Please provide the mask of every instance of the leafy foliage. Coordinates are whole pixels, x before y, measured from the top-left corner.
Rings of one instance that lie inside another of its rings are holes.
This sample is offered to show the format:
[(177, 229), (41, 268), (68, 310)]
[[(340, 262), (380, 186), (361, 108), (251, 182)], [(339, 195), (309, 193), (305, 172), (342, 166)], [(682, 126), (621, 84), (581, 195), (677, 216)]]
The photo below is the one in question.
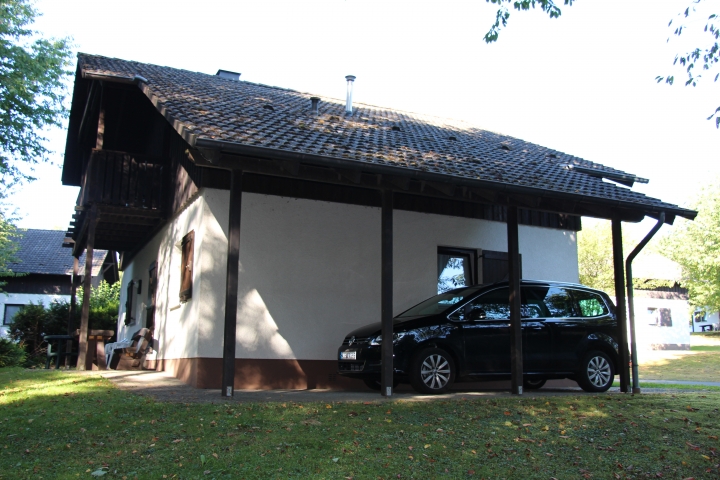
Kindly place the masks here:
[[(710, 73), (720, 65), (720, 16), (716, 13), (711, 13), (705, 21), (703, 32), (707, 34), (706, 43), (686, 52), (676, 55), (673, 64), (682, 66), (685, 70), (687, 75), (686, 86), (690, 85), (695, 86), (705, 72)], [(689, 28), (685, 22), (692, 20), (697, 13), (696, 5), (704, 0), (693, 0), (692, 5), (687, 7), (678, 17), (680, 17), (680, 24), (674, 27), (673, 35), (678, 37)], [(658, 83), (664, 81), (671, 85), (675, 82), (674, 75), (656, 77)], [(716, 128), (720, 128), (720, 106), (707, 119), (715, 118)], [(720, 78), (720, 71), (714, 75), (714, 82)], [(673, 19), (667, 26), (673, 27)]]
[[(115, 330), (117, 327), (121, 282), (116, 282), (111, 285), (104, 280), (100, 282), (97, 288), (92, 288), (90, 300), (89, 329), (106, 330)], [(81, 286), (77, 291), (77, 297), (79, 300), (78, 312), (81, 306), (81, 300), (83, 296), (83, 290)]]
[(68, 310), (60, 303), (53, 303), (50, 308), (46, 308), (41, 303), (27, 305), (20, 309), (9, 328), (9, 336), (26, 350), (28, 364), (44, 363), (47, 348), (43, 336), (48, 335), (55, 335), (67, 333)]
[(676, 262), (681, 266), (683, 278), (682, 285), (688, 288), (691, 305), (706, 309), (713, 312), (720, 311), (720, 193), (717, 188), (717, 181), (710, 183), (701, 191), (692, 207), (697, 210), (698, 214), (694, 221), (679, 220), (670, 235), (663, 239), (662, 250), (665, 255)]
[[(27, 364), (33, 364), (44, 363), (47, 347), (42, 338), (46, 335), (59, 335), (66, 334), (68, 330), (68, 321), (70, 317), (70, 305), (66, 302), (54, 302), (47, 308), (40, 304), (31, 304), (24, 307), (15, 315), (13, 324), (9, 328), (10, 337), (24, 347), (28, 355)], [(89, 324), (89, 330), (116, 330), (119, 306), (120, 281), (110, 286), (103, 280), (98, 287), (92, 289), (90, 301)], [(81, 302), (79, 303), (72, 320), (73, 329), (79, 326)], [(82, 298), (82, 289), (78, 289), (78, 298)]]
[(6, 189), (22, 179), (32, 180), (15, 165), (14, 161), (36, 164), (47, 160), (48, 151), (45, 145), (45, 138), (38, 132), (46, 126), (59, 126), (66, 113), (64, 102), (66, 92), (64, 78), (71, 73), (68, 69), (72, 58), (69, 39), (41, 39), (36, 32), (29, 28), (39, 14), (28, 0), (1, 0), (0, 5), (0, 184)]
[[(506, 26), (510, 16), (510, 12), (507, 4), (511, 4), (514, 9), (518, 11), (527, 11), (538, 7), (544, 12), (548, 14), (549, 18), (559, 18), (562, 12), (560, 8), (551, 0), (486, 0), (488, 3), (497, 4), (499, 8), (496, 14), (496, 18), (494, 23), (484, 37), (485, 43), (491, 43), (497, 41), (500, 30)], [(564, 5), (571, 6), (574, 0), (564, 0)]]
[(679, 287), (678, 283), (673, 280), (654, 279), (644, 278), (637, 278), (633, 280), (634, 288), (637, 290), (649, 290), (670, 289)]
[(17, 343), (5, 338), (0, 338), (0, 368), (5, 367), (18, 367), (23, 365), (26, 360), (26, 353), (23, 347)]
[(578, 234), (578, 249), (579, 279), (581, 283), (597, 289), (602, 290), (609, 294), (614, 296), (614, 277), (611, 227), (609, 222), (602, 222), (589, 227), (585, 226)]
[[(8, 268), (9, 263), (17, 262), (15, 255), (18, 247), (16, 241), (21, 235), (15, 226), (0, 213), (0, 278), (5, 277), (12, 277), (17, 275)], [(5, 284), (5, 282), (0, 282), (0, 292)]]

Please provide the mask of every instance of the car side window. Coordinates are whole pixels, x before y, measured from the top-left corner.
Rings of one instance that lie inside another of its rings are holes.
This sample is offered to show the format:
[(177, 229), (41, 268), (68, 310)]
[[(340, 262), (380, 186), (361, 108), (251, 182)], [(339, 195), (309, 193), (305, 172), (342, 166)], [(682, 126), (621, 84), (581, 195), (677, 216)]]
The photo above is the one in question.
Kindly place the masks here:
[(535, 286), (523, 288), (523, 317), (528, 318), (556, 318), (571, 317), (575, 316), (572, 297), (564, 288)]
[(579, 308), (579, 316), (584, 317), (595, 317), (609, 314), (608, 307), (599, 294), (580, 290), (573, 290), (572, 293)]
[(463, 322), (468, 321), (509, 319), (510, 315), (509, 306), (509, 292), (508, 288), (500, 288), (486, 293), (476, 298), (462, 308), (454, 312), (449, 318), (454, 321)]

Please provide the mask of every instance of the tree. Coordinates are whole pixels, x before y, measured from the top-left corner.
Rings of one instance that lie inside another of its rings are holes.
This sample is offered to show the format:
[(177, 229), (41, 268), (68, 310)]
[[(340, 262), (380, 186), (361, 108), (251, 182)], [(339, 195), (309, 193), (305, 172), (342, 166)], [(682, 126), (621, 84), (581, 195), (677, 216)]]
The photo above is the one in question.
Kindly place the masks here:
[[(703, 31), (706, 35), (707, 43), (684, 53), (676, 55), (673, 64), (679, 64), (685, 68), (688, 77), (685, 84), (695, 86), (705, 72), (712, 74), (712, 70), (717, 68), (720, 64), (720, 26), (718, 13), (710, 13), (705, 23)], [(687, 7), (679, 16), (681, 20), (680, 24), (674, 29), (673, 34), (678, 37), (688, 28), (686, 22), (694, 17), (698, 13), (695, 6), (703, 0), (693, 0), (693, 5)], [(720, 128), (720, 107), (717, 107), (707, 120), (715, 118), (716, 128)], [(655, 77), (658, 82), (664, 81), (670, 85), (674, 84), (674, 75)], [(720, 71), (713, 76), (716, 83), (720, 76)], [(672, 26), (674, 20), (670, 20), (668, 26)]]
[(691, 304), (698, 307), (707, 308), (711, 311), (720, 311), (720, 193), (717, 189), (716, 182), (710, 182), (699, 194), (692, 207), (697, 210), (698, 214), (694, 221), (680, 220), (671, 233), (663, 239), (661, 245), (663, 254), (681, 266), (683, 278), (683, 286), (688, 288)]
[[(705, 72), (710, 73), (720, 65), (720, 25), (719, 21), (720, 17), (717, 13), (710, 13), (705, 23), (703, 31), (708, 34), (707, 43), (696, 47), (685, 53), (676, 55), (673, 65), (679, 64), (684, 67), (688, 76), (685, 85), (695, 86)], [(497, 41), (501, 29), (506, 27), (511, 12), (506, 4), (511, 4), (516, 11), (526, 11), (538, 7), (552, 18), (557, 18), (561, 16), (561, 9), (551, 0), (485, 0), (489, 3), (500, 5), (494, 23), (484, 37), (485, 43), (491, 43)], [(693, 19), (697, 11), (695, 6), (703, 2), (703, 0), (691, 0), (692, 4), (678, 15), (682, 21), (675, 28), (672, 34), (679, 37), (688, 27), (685, 22)], [(670, 85), (674, 84), (674, 75), (655, 77), (658, 83), (664, 81)], [(715, 118), (716, 128), (720, 128), (720, 106), (707, 119)], [(564, 5), (572, 6), (574, 0), (564, 0)], [(720, 71), (714, 76), (714, 82), (720, 78)], [(672, 19), (668, 26), (674, 25)]]
[(611, 227), (609, 222), (604, 222), (589, 226), (585, 226), (578, 234), (578, 252), (579, 278), (581, 283), (614, 295), (614, 276)]
[[(551, 0), (486, 0), (488, 3), (497, 4), (499, 8), (496, 14), (496, 18), (494, 23), (484, 37), (485, 43), (491, 43), (497, 41), (501, 28), (506, 27), (510, 16), (510, 12), (508, 8), (505, 4), (511, 4), (515, 10), (522, 11), (526, 11), (538, 7), (543, 11), (548, 14), (549, 18), (559, 18), (562, 12), (560, 8)], [(571, 6), (574, 0), (564, 0), (565, 5)]]
[(5, 195), (8, 188), (21, 180), (32, 180), (31, 176), (20, 169), (17, 162), (32, 165), (48, 160), (48, 150), (40, 130), (49, 126), (60, 126), (67, 113), (64, 101), (66, 95), (65, 78), (71, 73), (69, 69), (72, 59), (69, 39), (45, 39), (29, 27), (39, 14), (32, 6), (31, 0), (0, 0), (0, 177), (1, 195)]
[[(21, 236), (16, 227), (12, 223), (5, 220), (4, 216), (0, 212), (0, 279), (3, 277), (11, 277), (17, 275), (8, 268), (8, 264), (18, 261), (15, 255), (17, 248), (16, 239)], [(2, 292), (2, 288), (5, 284), (5, 282), (0, 281), (0, 292)]]

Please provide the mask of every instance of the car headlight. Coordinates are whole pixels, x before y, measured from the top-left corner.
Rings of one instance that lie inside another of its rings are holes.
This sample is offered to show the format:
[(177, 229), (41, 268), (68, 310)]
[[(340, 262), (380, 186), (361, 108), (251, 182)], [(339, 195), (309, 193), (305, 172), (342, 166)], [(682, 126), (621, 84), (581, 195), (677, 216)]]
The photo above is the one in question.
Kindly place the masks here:
[[(408, 334), (408, 332), (398, 332), (393, 334), (393, 344), (397, 343), (398, 341)], [(381, 345), (382, 341), (382, 335), (378, 335), (370, 340), (370, 345), (372, 345), (376, 346)]]

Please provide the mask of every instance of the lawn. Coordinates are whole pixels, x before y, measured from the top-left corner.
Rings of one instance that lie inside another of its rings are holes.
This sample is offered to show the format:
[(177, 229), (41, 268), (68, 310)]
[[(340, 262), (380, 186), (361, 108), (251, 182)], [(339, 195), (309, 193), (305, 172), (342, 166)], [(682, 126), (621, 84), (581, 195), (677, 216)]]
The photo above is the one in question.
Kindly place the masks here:
[[(679, 355), (675, 358), (658, 359), (639, 364), (639, 377), (641, 381), (656, 380), (674, 380), (720, 382), (720, 354), (710, 346), (693, 347), (692, 353)], [(709, 348), (709, 351), (702, 351), (703, 348)]]
[(98, 376), (59, 372), (0, 369), (0, 439), (0, 478), (198, 478), (493, 478), (714, 478), (720, 473), (718, 408), (720, 397), (716, 394), (637, 395), (617, 394), (529, 397), (495, 397), (489, 399), (421, 402), (315, 403), (237, 403), (199, 404), (161, 403), (120, 390)]

